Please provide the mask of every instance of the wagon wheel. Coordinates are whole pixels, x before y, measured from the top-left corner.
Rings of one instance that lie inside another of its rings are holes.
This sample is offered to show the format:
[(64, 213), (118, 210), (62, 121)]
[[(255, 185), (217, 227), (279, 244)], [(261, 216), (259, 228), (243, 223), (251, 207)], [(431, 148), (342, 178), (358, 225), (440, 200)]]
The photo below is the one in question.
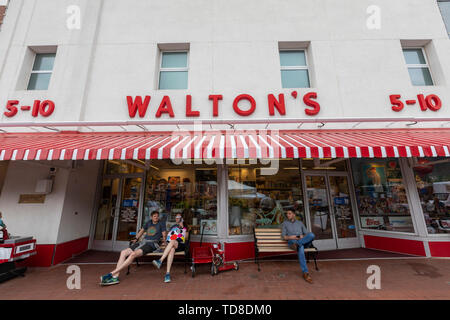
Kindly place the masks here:
[(196, 269), (195, 264), (192, 264), (191, 268), (192, 274), (193, 279), (195, 276)]
[(221, 266), (222, 266), (223, 262), (223, 259), (219, 256), (215, 256), (213, 259), (213, 264), (215, 264), (217, 268)]
[(211, 265), (211, 275), (213, 276), (218, 274), (218, 270), (216, 265), (213, 263)]

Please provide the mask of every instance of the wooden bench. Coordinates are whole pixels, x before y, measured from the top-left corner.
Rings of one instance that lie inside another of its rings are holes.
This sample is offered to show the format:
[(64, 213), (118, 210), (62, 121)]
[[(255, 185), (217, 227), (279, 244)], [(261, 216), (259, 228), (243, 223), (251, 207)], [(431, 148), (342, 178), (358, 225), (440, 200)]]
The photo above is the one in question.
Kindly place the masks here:
[[(175, 252), (175, 256), (183, 256), (184, 264), (184, 273), (187, 273), (187, 263), (191, 261), (190, 256), (189, 246), (190, 242), (189, 238), (189, 234), (187, 231), (186, 236), (185, 245), (185, 249), (186, 250), (182, 251)], [(161, 242), (160, 247), (158, 251), (149, 253), (141, 257), (140, 258), (145, 257), (151, 256), (156, 257), (161, 257), (163, 254), (167, 244), (165, 240), (166, 239), (161, 239), (160, 244)], [(137, 266), (139, 266), (139, 258), (135, 258), (135, 261)], [(130, 269), (131, 265), (128, 265), (127, 276), (130, 272)]]
[[(291, 249), (288, 245), (288, 241), (282, 239), (281, 234), (281, 228), (255, 228), (254, 231), (255, 258), (255, 262), (258, 266), (258, 271), (260, 271), (259, 253), (263, 252), (280, 253), (290, 253), (290, 252), (294, 253), (295, 251)], [(308, 263), (311, 255), (312, 255), (314, 262), (316, 271), (318, 269), (316, 260), (318, 253), (318, 249), (312, 245), (312, 241), (309, 246), (304, 248), (305, 256)]]

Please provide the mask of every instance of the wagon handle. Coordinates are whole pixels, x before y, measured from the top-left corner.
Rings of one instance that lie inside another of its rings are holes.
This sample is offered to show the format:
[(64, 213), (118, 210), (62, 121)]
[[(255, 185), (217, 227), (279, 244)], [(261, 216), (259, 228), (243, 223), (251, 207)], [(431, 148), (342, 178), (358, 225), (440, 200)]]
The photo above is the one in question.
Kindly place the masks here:
[(202, 225), (201, 239), (200, 243), (200, 247), (202, 246), (202, 242), (203, 238), (204, 230), (207, 223), (205, 221)]

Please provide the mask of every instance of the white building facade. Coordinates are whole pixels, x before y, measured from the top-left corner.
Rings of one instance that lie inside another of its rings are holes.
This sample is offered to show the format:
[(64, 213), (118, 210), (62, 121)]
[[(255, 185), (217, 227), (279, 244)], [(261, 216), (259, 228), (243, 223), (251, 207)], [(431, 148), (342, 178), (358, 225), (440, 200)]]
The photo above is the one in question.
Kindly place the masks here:
[(57, 264), (86, 249), (119, 250), (127, 246), (130, 232), (135, 232), (156, 209), (169, 225), (176, 213), (182, 213), (191, 228), (191, 245), (203, 242), (224, 244), (228, 261), (254, 257), (253, 228), (277, 228), (291, 208), (316, 236), (315, 245), (321, 250), (363, 247), (424, 256), (450, 257), (450, 40), (446, 27), (450, 10), (447, 1), (425, 0), (343, 0), (230, 1), (76, 0), (11, 0), (0, 34), (0, 105), (4, 105), (0, 123), (1, 181), (0, 208), (10, 233), (36, 237), (39, 251), (32, 264), (46, 266)]

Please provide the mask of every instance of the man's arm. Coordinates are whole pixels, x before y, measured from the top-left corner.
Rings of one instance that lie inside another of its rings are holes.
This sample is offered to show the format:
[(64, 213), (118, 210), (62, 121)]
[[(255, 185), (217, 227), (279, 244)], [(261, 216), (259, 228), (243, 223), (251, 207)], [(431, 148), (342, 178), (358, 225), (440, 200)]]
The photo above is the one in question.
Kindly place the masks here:
[(143, 234), (144, 232), (144, 228), (141, 228), (137, 234), (135, 239), (131, 241), (135, 242), (140, 239), (140, 238)]

